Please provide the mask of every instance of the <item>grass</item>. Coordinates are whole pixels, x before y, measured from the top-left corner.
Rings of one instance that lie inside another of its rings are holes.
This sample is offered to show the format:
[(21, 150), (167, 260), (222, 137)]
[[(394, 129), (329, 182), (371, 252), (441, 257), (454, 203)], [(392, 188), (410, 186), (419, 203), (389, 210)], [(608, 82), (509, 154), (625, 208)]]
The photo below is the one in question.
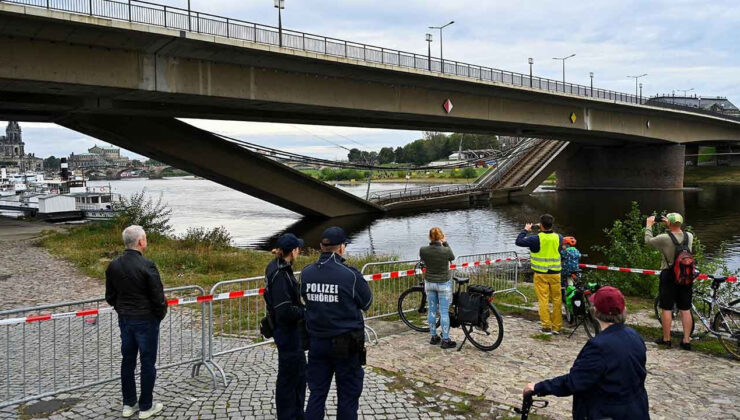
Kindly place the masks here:
[(719, 167), (713, 166), (711, 167), (686, 167), (685, 174), (684, 183), (688, 185), (691, 184), (740, 184), (740, 167), (733, 167), (721, 166)]
[(646, 310), (654, 311), (654, 300), (640, 297), (629, 296), (625, 296), (625, 303), (626, 308), (630, 313), (634, 313)]
[[(732, 358), (717, 339), (707, 335), (701, 338), (694, 338), (691, 342), (693, 352), (694, 351), (710, 355), (727, 358)], [(658, 327), (651, 327), (640, 325), (629, 325), (641, 335), (646, 342), (650, 342), (662, 337), (662, 329)], [(677, 340), (673, 340), (677, 347), (678, 343)], [(704, 328), (698, 324), (696, 328)]]
[(548, 342), (552, 340), (552, 335), (550, 334), (538, 333), (540, 334), (534, 334), (530, 336), (532, 338), (538, 340), (544, 341), (548, 341)]

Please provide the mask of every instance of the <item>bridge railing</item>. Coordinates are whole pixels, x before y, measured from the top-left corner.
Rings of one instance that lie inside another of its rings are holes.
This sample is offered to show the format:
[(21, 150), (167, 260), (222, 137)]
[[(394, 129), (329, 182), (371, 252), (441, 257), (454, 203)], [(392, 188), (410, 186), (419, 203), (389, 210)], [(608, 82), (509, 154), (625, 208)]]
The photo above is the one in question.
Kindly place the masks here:
[(424, 187), (417, 187), (413, 188), (375, 192), (370, 195), (369, 200), (377, 204), (383, 204), (398, 201), (405, 201), (424, 198), (429, 198), (446, 195), (450, 196), (453, 195), (467, 193), (477, 191), (481, 187), (476, 184), (445, 184), (443, 185), (436, 185)]
[[(586, 86), (451, 60), (442, 60), (422, 54), (418, 54), (286, 29), (282, 29), (282, 37), (276, 27), (175, 7), (137, 0), (122, 1), (100, 0), (0, 0), (0, 2), (12, 3), (124, 21), (146, 24), (269, 45), (281, 45), (287, 48), (381, 64), (436, 73), (442, 73), (466, 78), (499, 83), (573, 95), (603, 99), (621, 103), (646, 104), (650, 98)], [(692, 107), (684, 107), (652, 101), (651, 105), (685, 110), (732, 119), (740, 119), (720, 113)]]

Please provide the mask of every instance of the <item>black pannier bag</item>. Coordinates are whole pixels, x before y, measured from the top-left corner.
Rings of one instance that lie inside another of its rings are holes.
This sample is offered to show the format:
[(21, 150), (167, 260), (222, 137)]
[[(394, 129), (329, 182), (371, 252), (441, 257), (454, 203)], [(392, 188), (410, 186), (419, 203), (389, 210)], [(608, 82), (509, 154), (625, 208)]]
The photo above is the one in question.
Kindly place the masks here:
[(469, 324), (478, 325), (486, 321), (489, 315), (488, 302), (488, 298), (494, 294), (494, 290), (490, 287), (479, 285), (472, 285), (468, 287), (467, 292), (461, 292), (458, 297), (457, 316), (459, 322)]

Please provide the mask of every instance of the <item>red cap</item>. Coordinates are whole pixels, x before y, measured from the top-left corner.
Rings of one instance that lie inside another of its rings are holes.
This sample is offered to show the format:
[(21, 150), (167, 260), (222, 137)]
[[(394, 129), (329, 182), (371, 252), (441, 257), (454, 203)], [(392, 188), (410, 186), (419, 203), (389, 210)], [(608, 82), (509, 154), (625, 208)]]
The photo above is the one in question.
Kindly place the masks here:
[(611, 286), (605, 286), (598, 289), (596, 293), (591, 296), (590, 301), (600, 313), (610, 315), (617, 315), (623, 313), (625, 308), (625, 300), (623, 295), (619, 289)]

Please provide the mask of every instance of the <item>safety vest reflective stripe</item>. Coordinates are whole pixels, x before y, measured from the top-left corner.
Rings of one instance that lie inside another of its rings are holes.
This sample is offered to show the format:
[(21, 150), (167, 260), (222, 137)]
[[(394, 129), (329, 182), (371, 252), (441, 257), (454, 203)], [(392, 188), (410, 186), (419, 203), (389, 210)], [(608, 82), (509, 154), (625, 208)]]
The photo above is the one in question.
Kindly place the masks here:
[(545, 273), (549, 271), (561, 271), (561, 260), (559, 251), (560, 245), (560, 236), (554, 233), (544, 233), (542, 232), (538, 234), (540, 242), (540, 251), (531, 254), (531, 267), (533, 271)]

